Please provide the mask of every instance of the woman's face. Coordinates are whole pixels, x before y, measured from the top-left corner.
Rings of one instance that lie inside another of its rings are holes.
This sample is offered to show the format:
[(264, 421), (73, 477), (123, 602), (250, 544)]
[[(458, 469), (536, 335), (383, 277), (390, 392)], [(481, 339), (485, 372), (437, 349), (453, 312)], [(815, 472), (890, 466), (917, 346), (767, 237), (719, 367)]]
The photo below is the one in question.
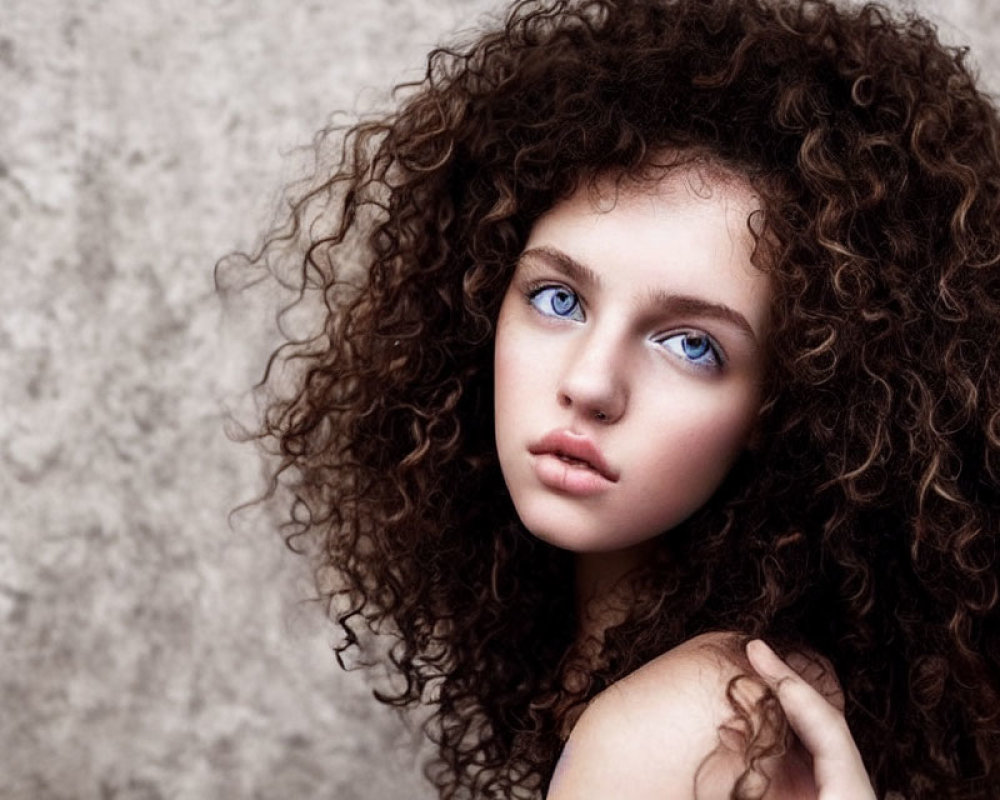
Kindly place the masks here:
[(599, 198), (586, 186), (537, 219), (500, 309), (495, 347), (495, 429), (500, 464), (513, 502), (525, 527), (547, 542), (579, 553), (623, 550), (642, 543), (680, 523), (708, 500), (748, 441), (758, 411), (770, 293), (768, 277), (750, 263), (754, 244), (746, 220), (760, 206), (749, 186), (737, 179), (714, 179), (706, 168), (676, 168), (658, 183), (623, 182), (616, 192), (613, 182), (601, 183)]

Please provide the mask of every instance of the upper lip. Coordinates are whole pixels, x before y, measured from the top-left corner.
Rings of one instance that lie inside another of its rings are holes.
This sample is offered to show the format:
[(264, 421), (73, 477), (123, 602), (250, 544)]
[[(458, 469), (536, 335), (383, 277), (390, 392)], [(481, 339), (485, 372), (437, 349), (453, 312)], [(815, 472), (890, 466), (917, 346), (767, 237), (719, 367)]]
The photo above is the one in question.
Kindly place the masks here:
[(610, 481), (615, 482), (619, 479), (619, 474), (610, 467), (598, 447), (586, 436), (565, 429), (551, 431), (538, 441), (529, 447), (529, 452), (533, 455), (552, 454), (558, 456), (566, 456), (581, 461)]

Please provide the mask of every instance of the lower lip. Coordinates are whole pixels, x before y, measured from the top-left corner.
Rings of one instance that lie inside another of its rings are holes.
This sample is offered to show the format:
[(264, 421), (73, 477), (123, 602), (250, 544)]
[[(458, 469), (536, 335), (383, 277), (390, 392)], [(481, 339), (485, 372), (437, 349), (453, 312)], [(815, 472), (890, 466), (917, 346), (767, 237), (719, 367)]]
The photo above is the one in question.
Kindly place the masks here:
[(614, 483), (594, 470), (584, 465), (566, 462), (554, 454), (544, 453), (533, 456), (533, 467), (540, 482), (547, 487), (568, 494), (578, 496), (591, 496), (607, 490)]

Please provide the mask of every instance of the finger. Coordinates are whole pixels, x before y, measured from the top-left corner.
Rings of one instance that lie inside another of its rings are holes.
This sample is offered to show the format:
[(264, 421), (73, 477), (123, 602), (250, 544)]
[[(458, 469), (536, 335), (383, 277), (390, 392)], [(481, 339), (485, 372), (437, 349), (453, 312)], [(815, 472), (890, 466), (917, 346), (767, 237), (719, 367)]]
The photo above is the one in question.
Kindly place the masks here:
[(748, 644), (746, 651), (750, 663), (775, 694), (792, 728), (812, 757), (818, 785), (851, 786), (860, 798), (863, 785), (865, 796), (872, 797), (869, 781), (861, 758), (842, 713), (781, 659), (763, 641), (755, 640)]
[(760, 676), (776, 694), (795, 732), (814, 756), (820, 755), (831, 756), (831, 748), (836, 749), (838, 740), (843, 718), (835, 708), (793, 669), (776, 655), (772, 649), (761, 640), (754, 640), (749, 643), (746, 650), (749, 661)]

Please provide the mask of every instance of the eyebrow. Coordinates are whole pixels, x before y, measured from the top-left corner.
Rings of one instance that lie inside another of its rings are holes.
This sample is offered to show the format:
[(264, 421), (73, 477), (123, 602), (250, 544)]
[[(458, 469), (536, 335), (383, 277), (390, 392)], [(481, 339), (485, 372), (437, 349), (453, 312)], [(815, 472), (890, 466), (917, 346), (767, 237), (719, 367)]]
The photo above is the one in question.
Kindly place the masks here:
[(602, 281), (595, 271), (561, 251), (548, 247), (541, 246), (526, 250), (522, 253), (521, 258), (534, 257), (548, 262), (559, 270), (567, 277), (588, 288), (600, 287)]
[[(680, 295), (661, 290), (655, 290), (650, 293), (650, 302), (671, 314), (697, 316), (717, 319), (731, 324), (749, 337), (752, 341), (757, 342), (756, 334), (744, 315), (727, 305), (720, 303), (715, 303), (693, 295)], [(549, 247), (542, 246), (528, 249), (522, 253), (521, 258), (537, 258), (545, 261), (560, 271), (567, 277), (586, 288), (600, 287), (601, 279), (594, 270), (563, 252)]]

